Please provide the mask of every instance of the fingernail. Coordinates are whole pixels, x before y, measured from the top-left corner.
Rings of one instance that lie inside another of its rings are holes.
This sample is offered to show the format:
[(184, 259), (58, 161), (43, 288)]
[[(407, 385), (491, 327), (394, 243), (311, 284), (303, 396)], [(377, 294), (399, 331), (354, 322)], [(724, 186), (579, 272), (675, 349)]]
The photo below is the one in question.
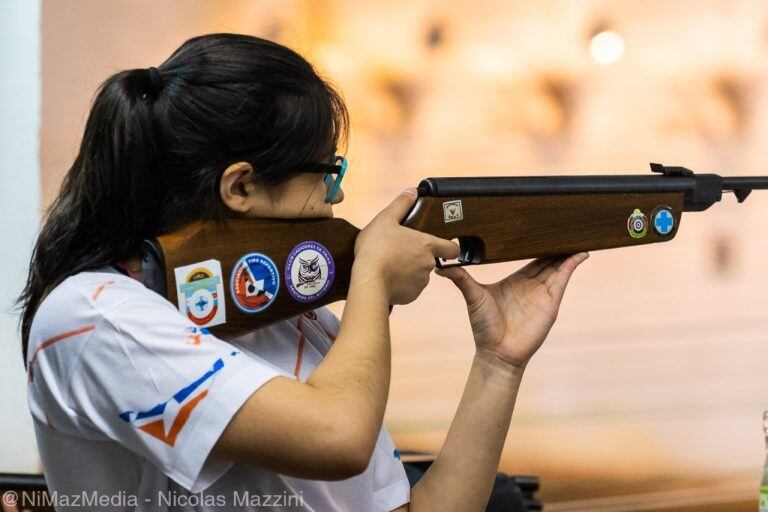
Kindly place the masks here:
[(418, 192), (416, 188), (414, 187), (409, 187), (404, 190), (403, 193), (409, 195), (413, 197), (417, 197), (418, 196)]

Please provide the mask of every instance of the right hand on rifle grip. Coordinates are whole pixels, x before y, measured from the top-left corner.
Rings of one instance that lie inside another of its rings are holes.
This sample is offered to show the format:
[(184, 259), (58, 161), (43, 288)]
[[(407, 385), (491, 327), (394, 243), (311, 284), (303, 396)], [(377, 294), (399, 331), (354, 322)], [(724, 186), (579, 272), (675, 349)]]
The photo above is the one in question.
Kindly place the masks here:
[(430, 274), (435, 266), (435, 258), (453, 259), (459, 256), (459, 246), (453, 242), (405, 227), (400, 224), (415, 203), (418, 195), (416, 189), (407, 189), (402, 193), (386, 208), (379, 213), (360, 233), (355, 244), (355, 269), (365, 274), (373, 273), (371, 277), (382, 280), (388, 295), (389, 303), (393, 305), (410, 303), (418, 297), (429, 281)]

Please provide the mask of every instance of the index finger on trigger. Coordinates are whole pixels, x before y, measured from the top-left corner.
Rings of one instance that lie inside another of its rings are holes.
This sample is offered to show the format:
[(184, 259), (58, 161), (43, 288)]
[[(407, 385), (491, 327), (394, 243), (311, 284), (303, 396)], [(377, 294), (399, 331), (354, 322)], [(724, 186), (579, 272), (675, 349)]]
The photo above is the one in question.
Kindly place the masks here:
[(432, 251), (435, 256), (444, 260), (449, 260), (458, 258), (460, 254), (460, 248), (458, 244), (454, 242), (437, 237), (433, 237), (432, 246)]

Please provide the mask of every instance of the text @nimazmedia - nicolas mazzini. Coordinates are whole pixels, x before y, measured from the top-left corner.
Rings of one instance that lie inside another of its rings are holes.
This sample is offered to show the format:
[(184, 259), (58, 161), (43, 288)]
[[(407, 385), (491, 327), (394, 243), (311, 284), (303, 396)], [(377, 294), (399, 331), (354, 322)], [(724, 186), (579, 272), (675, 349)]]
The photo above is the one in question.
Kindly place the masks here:
[(160, 506), (181, 507), (185, 506), (222, 507), (273, 507), (304, 506), (303, 493), (288, 493), (266, 494), (244, 490), (218, 494), (208, 494), (204, 493), (190, 494), (173, 491), (158, 491), (154, 498), (146, 496), (138, 496), (121, 491), (113, 494), (105, 494), (94, 491), (86, 491), (66, 494), (57, 492), (27, 491), (14, 493), (19, 505), (35, 507), (50, 506), (57, 507), (136, 507), (142, 504), (155, 504)]

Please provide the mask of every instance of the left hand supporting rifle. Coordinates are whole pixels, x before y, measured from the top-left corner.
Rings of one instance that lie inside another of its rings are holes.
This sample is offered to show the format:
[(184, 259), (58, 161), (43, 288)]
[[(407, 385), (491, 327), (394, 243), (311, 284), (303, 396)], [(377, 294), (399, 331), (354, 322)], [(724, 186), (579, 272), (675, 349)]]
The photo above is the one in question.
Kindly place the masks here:
[(440, 511), (483, 511), (488, 500), (509, 426), (517, 394), (525, 367), (530, 359), (543, 342), (554, 322), (566, 287), (573, 272), (588, 256), (585, 252), (568, 257), (537, 260), (499, 282), (488, 285), (480, 285), (464, 269), (456, 267), (438, 270), (439, 274), (452, 280), (463, 294), (466, 301), (477, 349), (462, 398), (439, 456), (412, 491), (411, 504), (399, 510), (413, 512)]

